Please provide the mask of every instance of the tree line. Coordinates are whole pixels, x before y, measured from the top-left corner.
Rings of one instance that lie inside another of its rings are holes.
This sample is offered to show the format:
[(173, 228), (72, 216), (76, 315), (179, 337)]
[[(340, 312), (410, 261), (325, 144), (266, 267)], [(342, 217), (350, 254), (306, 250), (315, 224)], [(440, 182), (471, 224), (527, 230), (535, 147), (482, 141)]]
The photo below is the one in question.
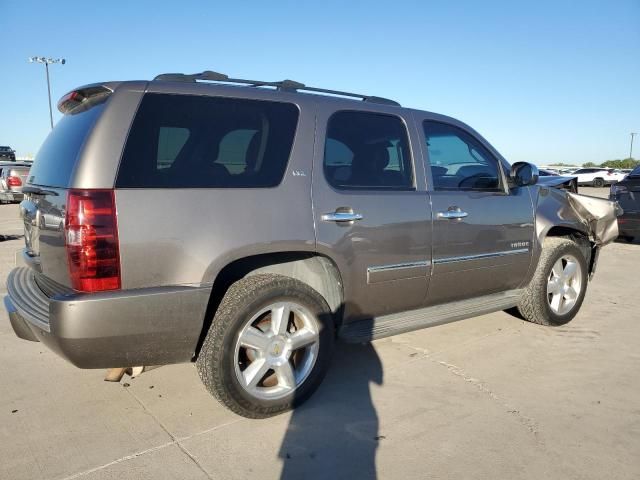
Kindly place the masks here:
[(640, 165), (640, 161), (632, 158), (628, 158), (624, 159), (608, 160), (599, 165), (593, 162), (588, 162), (583, 164), (583, 167), (599, 167), (604, 168), (627, 169), (632, 169)]

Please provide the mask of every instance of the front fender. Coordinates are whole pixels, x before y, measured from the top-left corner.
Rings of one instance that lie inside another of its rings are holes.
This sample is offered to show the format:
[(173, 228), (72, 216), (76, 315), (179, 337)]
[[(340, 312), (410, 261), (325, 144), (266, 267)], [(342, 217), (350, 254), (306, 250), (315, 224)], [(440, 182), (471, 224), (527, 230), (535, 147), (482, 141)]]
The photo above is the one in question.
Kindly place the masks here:
[(572, 207), (589, 228), (590, 237), (597, 246), (603, 246), (615, 241), (619, 234), (617, 218), (624, 212), (618, 203), (605, 199), (572, 193), (568, 193), (567, 196)]
[(536, 232), (538, 244), (542, 245), (544, 239), (552, 228), (559, 227), (577, 231), (583, 234), (597, 246), (601, 247), (614, 241), (618, 235), (617, 217), (621, 214), (622, 210), (617, 203), (605, 199), (581, 195), (553, 188), (538, 187), (537, 191), (536, 206)]

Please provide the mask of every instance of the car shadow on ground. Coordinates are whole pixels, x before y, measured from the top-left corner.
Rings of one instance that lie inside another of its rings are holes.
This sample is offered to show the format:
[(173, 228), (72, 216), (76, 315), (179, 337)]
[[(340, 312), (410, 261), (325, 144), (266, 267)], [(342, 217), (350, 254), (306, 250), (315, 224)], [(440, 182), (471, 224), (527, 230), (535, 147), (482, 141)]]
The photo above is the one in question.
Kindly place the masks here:
[(383, 384), (382, 364), (372, 344), (351, 344), (337, 343), (331, 367), (323, 383), (318, 390), (306, 403), (294, 410), (280, 449), (279, 455), (283, 462), (283, 469), (280, 478), (284, 480), (325, 478), (376, 478), (375, 456), (380, 439), (378, 431), (378, 417), (371, 398), (370, 384)]

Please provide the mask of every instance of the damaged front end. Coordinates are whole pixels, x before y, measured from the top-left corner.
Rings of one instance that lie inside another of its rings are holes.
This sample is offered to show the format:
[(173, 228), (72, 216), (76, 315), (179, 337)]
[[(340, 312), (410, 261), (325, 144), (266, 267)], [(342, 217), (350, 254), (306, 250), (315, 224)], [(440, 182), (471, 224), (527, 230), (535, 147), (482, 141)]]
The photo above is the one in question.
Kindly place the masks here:
[(552, 228), (568, 229), (582, 233), (586, 237), (596, 246), (601, 247), (614, 241), (618, 235), (617, 217), (622, 214), (622, 210), (618, 203), (605, 199), (577, 194), (554, 188), (547, 188), (540, 186), (537, 190), (537, 198), (534, 202), (536, 206), (536, 231), (540, 245)]
[[(538, 186), (537, 191), (537, 198), (533, 198), (536, 208), (536, 230), (538, 249), (542, 246), (545, 238), (550, 234), (555, 235), (578, 235), (583, 241), (589, 265), (589, 277), (591, 278), (595, 272), (596, 265), (600, 248), (614, 241), (618, 236), (618, 226), (617, 217), (622, 214), (622, 208), (615, 202), (600, 198), (576, 194), (563, 190)], [(536, 190), (531, 192), (536, 196)]]
[(570, 193), (566, 193), (570, 204), (582, 221), (587, 225), (591, 240), (598, 246), (603, 246), (615, 241), (619, 234), (617, 218), (624, 212), (618, 203), (606, 199)]

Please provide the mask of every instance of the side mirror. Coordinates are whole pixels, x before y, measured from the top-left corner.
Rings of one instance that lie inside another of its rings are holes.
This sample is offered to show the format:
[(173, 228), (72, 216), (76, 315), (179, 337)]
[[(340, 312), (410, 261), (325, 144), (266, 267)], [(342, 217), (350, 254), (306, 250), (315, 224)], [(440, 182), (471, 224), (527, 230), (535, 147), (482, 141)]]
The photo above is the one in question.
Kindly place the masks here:
[(537, 183), (539, 178), (539, 172), (536, 165), (526, 162), (516, 162), (511, 166), (510, 175), (510, 183), (514, 186), (520, 187), (533, 185)]

